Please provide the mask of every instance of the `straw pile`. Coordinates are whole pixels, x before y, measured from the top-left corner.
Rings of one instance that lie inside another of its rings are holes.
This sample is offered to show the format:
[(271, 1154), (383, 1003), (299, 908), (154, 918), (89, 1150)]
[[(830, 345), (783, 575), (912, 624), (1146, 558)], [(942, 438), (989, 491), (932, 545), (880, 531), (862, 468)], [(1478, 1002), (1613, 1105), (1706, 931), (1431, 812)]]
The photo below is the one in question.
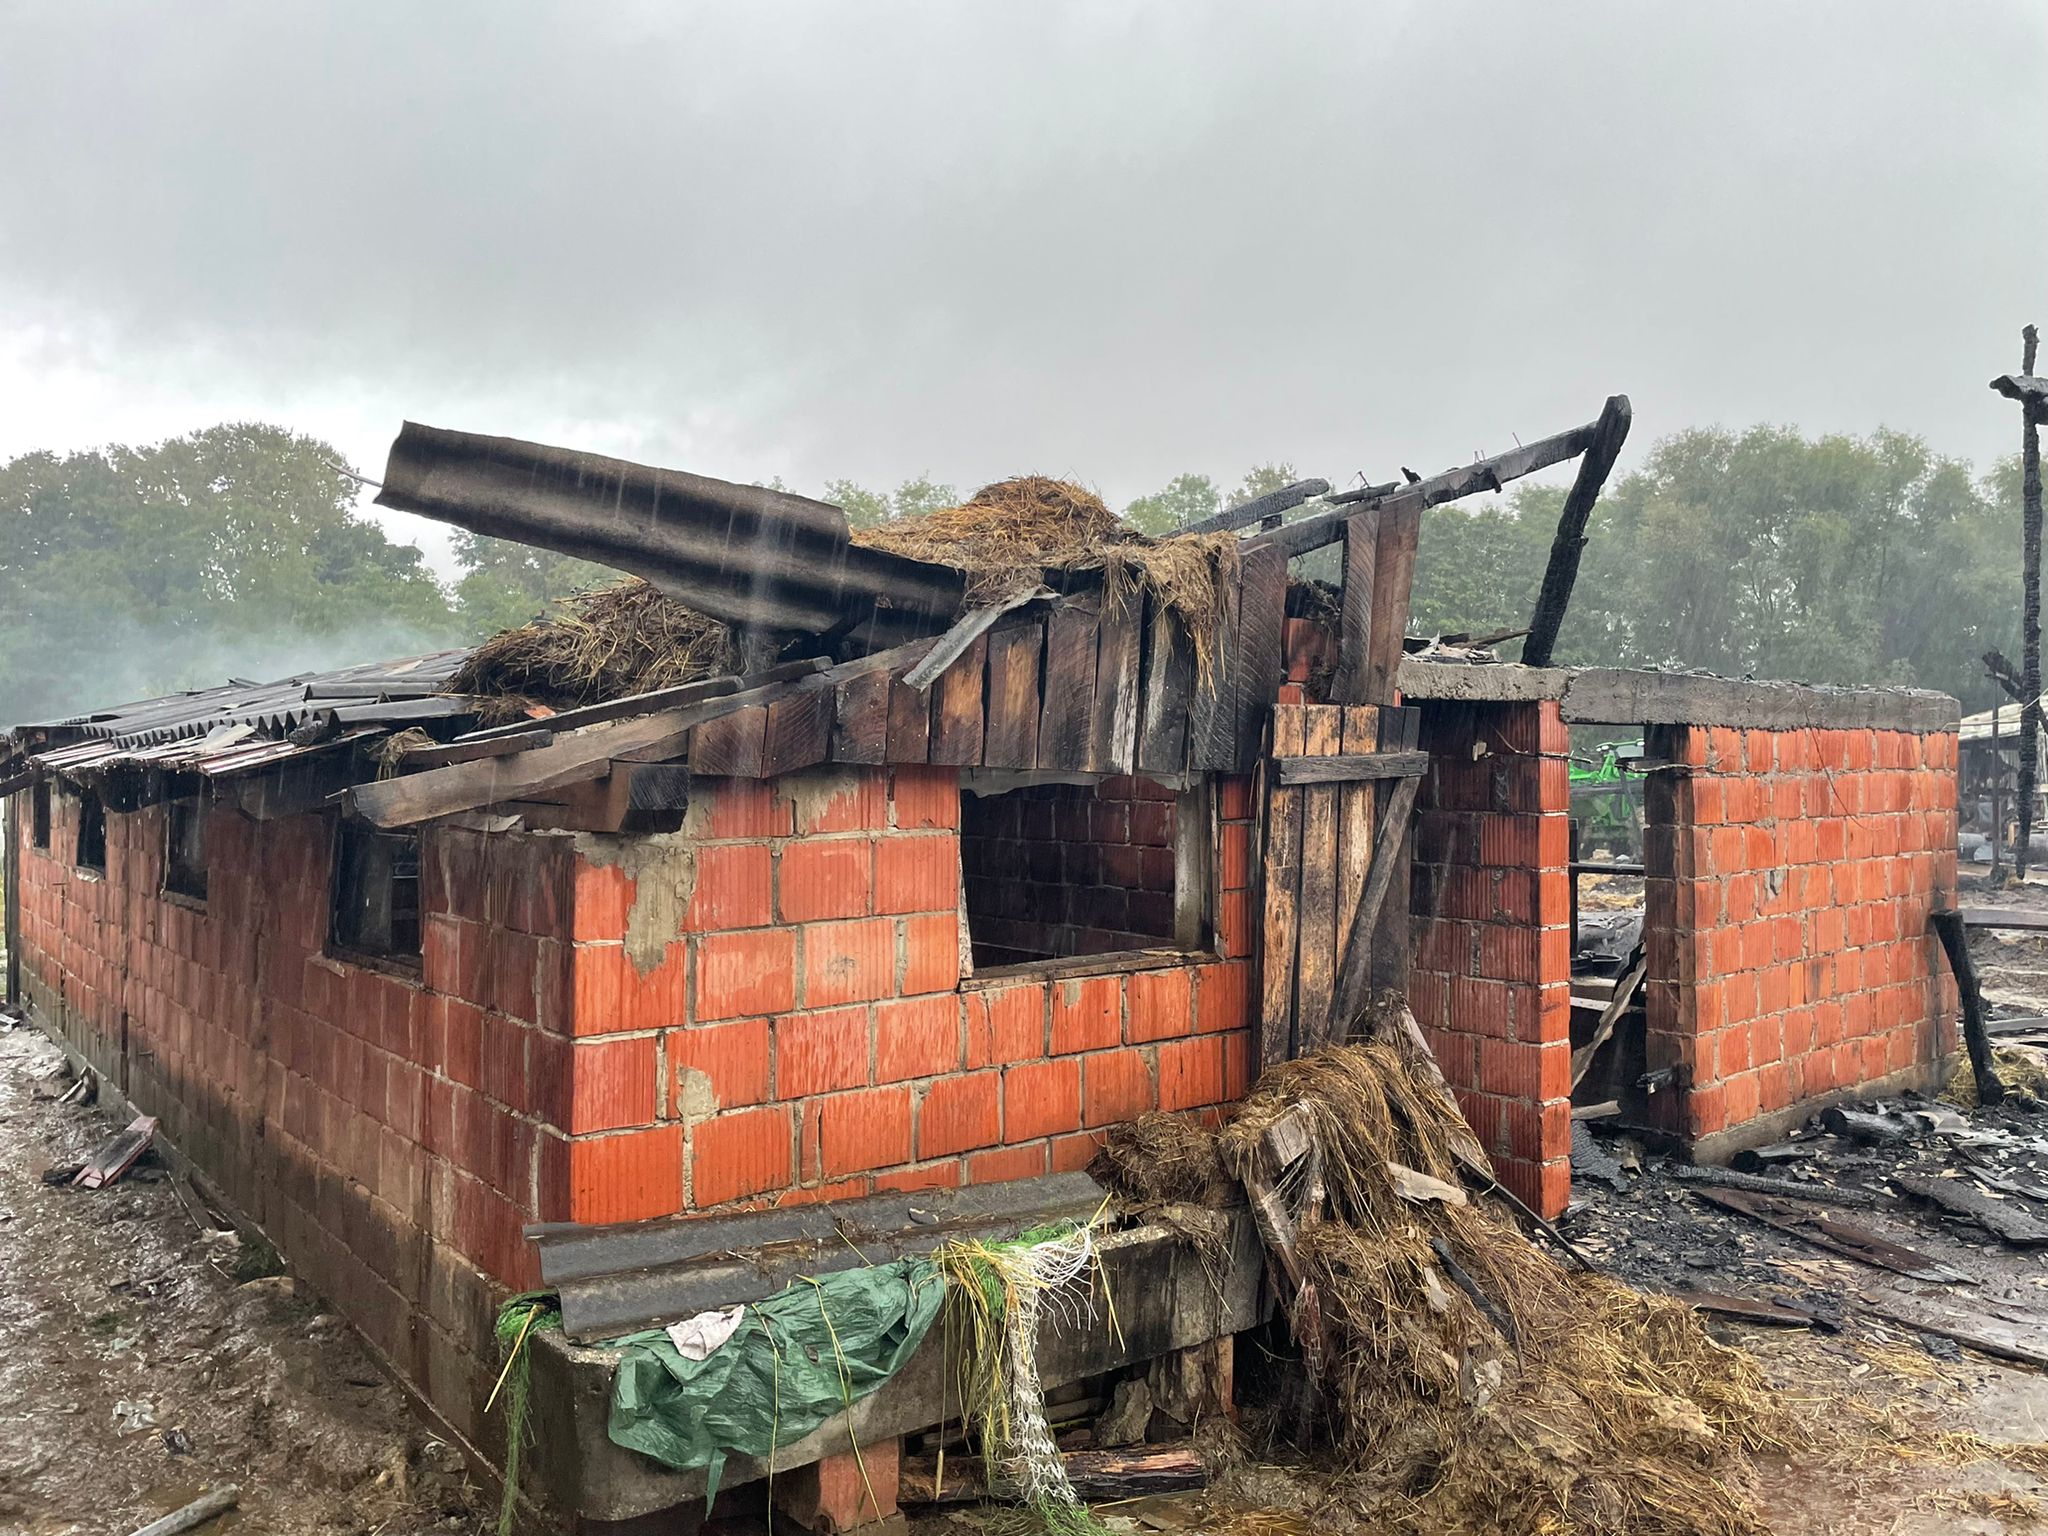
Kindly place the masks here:
[(531, 624), (501, 632), (477, 648), (450, 682), (448, 691), (509, 700), (508, 718), (535, 704), (557, 711), (678, 685), (733, 671), (738, 655), (729, 627), (666, 596), (644, 581), (630, 579), (563, 598)]
[(1121, 602), (1136, 588), (1153, 595), (1186, 626), (1205, 674), (1214, 661), (1213, 634), (1224, 612), (1224, 591), (1239, 558), (1235, 534), (1186, 535), (1154, 541), (1118, 519), (1095, 493), (1071, 482), (1029, 475), (985, 486), (964, 504), (920, 517), (897, 519), (853, 533), (854, 541), (919, 559), (952, 565), (967, 573), (969, 604), (988, 605), (1044, 585), (1048, 573), (1101, 571), (1108, 601)]
[[(1304, 1105), (1320, 1156), (1295, 1163), (1279, 1189), (1301, 1221), (1296, 1252), (1320, 1310), (1321, 1410), (1329, 1438), (1346, 1463), (1345, 1494), (1376, 1527), (1409, 1532), (1746, 1536), (1765, 1529), (1739, 1485), (1749, 1451), (1786, 1446), (1792, 1433), (1750, 1358), (1713, 1342), (1686, 1306), (1562, 1267), (1506, 1218), (1474, 1203), (1402, 1197), (1389, 1162), (1455, 1184), (1458, 1142), (1471, 1134), (1453, 1104), (1388, 1040), (1341, 1047), (1270, 1069), (1219, 1137), (1221, 1157), (1241, 1178), (1258, 1176), (1265, 1129)], [(1324, 1189), (1320, 1202), (1299, 1186), (1312, 1176)]]

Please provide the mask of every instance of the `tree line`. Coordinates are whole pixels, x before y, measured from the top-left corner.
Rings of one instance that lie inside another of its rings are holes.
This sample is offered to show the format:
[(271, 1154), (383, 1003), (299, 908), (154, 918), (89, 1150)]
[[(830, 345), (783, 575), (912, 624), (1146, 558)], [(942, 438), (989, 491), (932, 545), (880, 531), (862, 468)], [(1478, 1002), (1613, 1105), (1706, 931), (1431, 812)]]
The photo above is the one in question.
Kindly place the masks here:
[[(0, 727), (239, 677), (257, 679), (469, 643), (533, 617), (551, 600), (612, 577), (604, 568), (515, 544), (457, 532), (450, 583), (356, 510), (360, 489), (330, 445), (273, 426), (229, 423), (155, 445), (22, 455), (0, 466)], [(1556, 659), (1562, 662), (1696, 667), (1732, 675), (1937, 687), (1980, 709), (1993, 699), (1979, 656), (1987, 648), (2015, 649), (2019, 622), (2017, 461), (1980, 476), (1904, 432), (1809, 438), (1788, 427), (1745, 430), (1697, 429), (1664, 438), (1601, 498)], [(1529, 620), (1564, 490), (1531, 485), (1430, 510), (1423, 525), (1411, 628), (1423, 634), (1515, 629)], [(1134, 528), (1162, 536), (1298, 478), (1288, 463), (1257, 465), (1228, 487), (1191, 472), (1121, 509)], [(919, 476), (885, 492), (838, 480), (823, 490), (859, 526), (957, 504), (956, 488)]]

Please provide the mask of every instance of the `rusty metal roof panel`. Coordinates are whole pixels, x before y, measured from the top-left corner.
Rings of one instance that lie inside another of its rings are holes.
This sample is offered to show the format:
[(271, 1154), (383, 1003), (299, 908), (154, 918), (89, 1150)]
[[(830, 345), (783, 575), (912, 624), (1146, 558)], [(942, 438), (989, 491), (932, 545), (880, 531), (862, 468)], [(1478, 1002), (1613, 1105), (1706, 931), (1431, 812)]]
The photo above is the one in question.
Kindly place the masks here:
[(957, 615), (966, 585), (961, 570), (853, 543), (844, 513), (835, 506), (779, 491), (552, 446), (407, 423), (392, 446), (377, 502), (468, 529), (587, 559), (638, 575), (677, 600), (726, 623), (781, 632), (813, 634), (863, 632), (881, 644), (938, 633)]
[[(474, 712), (471, 699), (441, 693), (469, 653), (452, 649), (260, 683), (244, 681), (125, 704), (56, 721), (22, 725), (10, 735), (16, 754), (42, 772), (64, 774), (100, 772), (121, 763), (214, 776), (246, 772), (421, 720), (458, 717)], [(337, 729), (318, 741), (295, 743), (286, 738), (301, 726), (322, 717)]]

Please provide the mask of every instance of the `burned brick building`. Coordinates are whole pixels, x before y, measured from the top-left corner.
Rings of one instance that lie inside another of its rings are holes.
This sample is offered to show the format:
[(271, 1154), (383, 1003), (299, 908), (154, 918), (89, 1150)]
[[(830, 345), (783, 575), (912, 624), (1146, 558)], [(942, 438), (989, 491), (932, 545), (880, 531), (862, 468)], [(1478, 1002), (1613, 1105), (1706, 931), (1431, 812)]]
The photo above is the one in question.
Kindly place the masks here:
[[(498, 1366), (491, 1322), (506, 1293), (559, 1287), (570, 1339), (552, 1358), (568, 1404), (605, 1366), (577, 1345), (711, 1303), (698, 1270), (741, 1229), (677, 1217), (773, 1215), (781, 1241), (808, 1241), (807, 1206), (900, 1226), (902, 1196), (989, 1231), (1073, 1199), (1102, 1127), (1154, 1110), (1223, 1113), (1268, 1064), (1337, 1040), (1369, 991), (1403, 990), (1506, 1187), (1548, 1215), (1566, 1203), (1574, 1080), (1607, 1085), (1631, 1120), (1713, 1157), (1836, 1098), (1927, 1078), (1952, 1049), (1952, 998), (1926, 918), (1954, 898), (1956, 707), (1940, 696), (1401, 658), (1421, 510), (1583, 454), (1590, 503), (1603, 420), (1431, 481), (1342, 492), (1308, 481), (1194, 531), (1214, 593), (1198, 624), (1149, 573), (1079, 558), (993, 595), (976, 569), (853, 542), (836, 510), (774, 493), (520, 444), (407, 428), (385, 480), (392, 503), (619, 565), (735, 629), (737, 672), (511, 720), (460, 687), (462, 653), (162, 699), (16, 730), (8, 763), (13, 985), (52, 1030), (338, 1305), (473, 1453), (495, 1461), (502, 1432), (481, 1410)], [(1651, 733), (1641, 1027), (1625, 1046), (1575, 1037), (1567, 752), (1574, 722), (1637, 722)], [(1257, 1263), (1221, 1290), (1133, 1238), (1123, 1255), (1168, 1320), (1064, 1360), (1070, 1376), (1228, 1336), (1257, 1318)], [(602, 1441), (602, 1398), (548, 1437), (551, 1495), (588, 1520), (626, 1519), (679, 1501), (689, 1490)], [(935, 1419), (910, 1385), (863, 1405), (865, 1445)], [(1332, 548), (1343, 576), (1311, 603), (1294, 562)], [(828, 1437), (777, 1460), (793, 1466), (846, 1448)]]

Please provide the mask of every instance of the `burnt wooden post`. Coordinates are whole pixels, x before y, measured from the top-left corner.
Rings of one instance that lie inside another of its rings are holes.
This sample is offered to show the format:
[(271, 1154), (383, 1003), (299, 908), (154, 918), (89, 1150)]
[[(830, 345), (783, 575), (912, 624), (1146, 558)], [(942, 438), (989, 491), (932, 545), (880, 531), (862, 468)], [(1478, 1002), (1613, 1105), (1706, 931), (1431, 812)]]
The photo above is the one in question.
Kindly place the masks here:
[(1967, 929), (1961, 911), (1949, 910), (1932, 913), (1930, 920), (1946, 952), (1957, 983), (1963, 1033), (1980, 1104), (1987, 1107), (2001, 1103), (2006, 1089), (1997, 1075), (1987, 1034), (1980, 985), (1969, 950)]
[(2040, 576), (2043, 515), (2038, 427), (2048, 407), (2048, 380), (2034, 376), (2038, 344), (2038, 329), (2030, 324), (2023, 328), (2023, 366), (2020, 375), (2006, 375), (1992, 381), (1991, 388), (2022, 405), (2023, 623), (2022, 700), (2017, 793), (2018, 837), (2014, 853), (2014, 872), (2023, 882), (2029, 862), (2034, 803), (2037, 790), (2040, 722)]
[(1592, 509), (1628, 435), (1633, 411), (1626, 395), (1610, 396), (1597, 422), (1562, 511), (1528, 635), (1523, 647), (1522, 662), (1532, 666), (1548, 666), (1575, 582), (1586, 539), (1585, 530)]
[(2004, 810), (2002, 758), (2000, 735), (2000, 705), (1995, 701), (1991, 713), (1990, 791), (1992, 811), (1991, 840), (1991, 881), (1994, 887), (2003, 883), (2003, 822)]

